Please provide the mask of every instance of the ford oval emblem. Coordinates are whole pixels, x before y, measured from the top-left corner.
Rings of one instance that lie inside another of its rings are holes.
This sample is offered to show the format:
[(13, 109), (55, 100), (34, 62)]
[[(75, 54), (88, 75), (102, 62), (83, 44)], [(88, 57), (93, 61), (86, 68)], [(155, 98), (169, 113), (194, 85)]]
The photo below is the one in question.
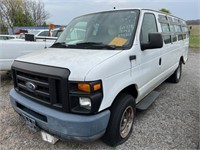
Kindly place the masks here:
[(30, 82), (26, 82), (25, 84), (26, 88), (30, 91), (35, 91), (37, 87), (34, 83)]

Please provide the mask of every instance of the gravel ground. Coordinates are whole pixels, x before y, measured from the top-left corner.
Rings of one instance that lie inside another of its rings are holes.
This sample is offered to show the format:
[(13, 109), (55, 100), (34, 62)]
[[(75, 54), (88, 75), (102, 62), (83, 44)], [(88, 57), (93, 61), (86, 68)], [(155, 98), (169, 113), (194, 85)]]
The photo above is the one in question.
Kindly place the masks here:
[[(197, 144), (199, 141), (199, 114), (200, 106), (199, 108), (200, 88), (200, 50), (190, 49), (189, 54), (189, 59), (187, 63), (183, 68), (182, 80), (177, 84), (173, 84), (165, 82), (155, 89), (161, 93), (159, 97), (148, 110), (141, 112), (137, 112), (137, 116), (134, 125), (133, 132), (128, 141), (114, 149), (184, 149), (197, 149)], [(13, 87), (11, 79), (5, 72), (1, 72), (0, 99), (0, 149), (31, 149), (29, 148), (38, 149), (112, 149), (114, 148), (109, 147), (99, 140), (91, 143), (83, 143), (71, 141), (58, 141), (54, 146), (41, 140), (40, 133), (35, 133), (29, 130), (25, 125), (23, 121), (19, 116), (12, 108), (9, 101), (9, 90)]]

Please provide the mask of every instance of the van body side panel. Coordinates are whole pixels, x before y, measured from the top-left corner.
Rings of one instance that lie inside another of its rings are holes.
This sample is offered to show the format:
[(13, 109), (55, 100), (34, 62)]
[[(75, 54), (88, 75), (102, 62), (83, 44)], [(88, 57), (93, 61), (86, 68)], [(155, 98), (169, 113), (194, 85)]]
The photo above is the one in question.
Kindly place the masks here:
[[(175, 41), (177, 42), (167, 43), (166, 45), (164, 41), (163, 43), (163, 47), (161, 49), (161, 57), (160, 55), (161, 61), (160, 72), (161, 72), (159, 76), (162, 76), (160, 77), (165, 79), (168, 77), (172, 74), (173, 74), (175, 70), (178, 66), (180, 58), (180, 53), (181, 55), (180, 49), (181, 51), (181, 46), (179, 42), (180, 41)], [(158, 15), (161, 15), (158, 13), (156, 14), (157, 18), (157, 21), (159, 32), (162, 33), (161, 23), (158, 20)]]
[(189, 35), (188, 33), (186, 39), (184, 39), (184, 42), (183, 55), (184, 62), (185, 64), (188, 59), (188, 57), (189, 43)]
[[(161, 57), (162, 61), (161, 68), (161, 72), (160, 76), (163, 76), (161, 77), (166, 78), (173, 74), (174, 72), (177, 68), (179, 64), (180, 59), (183, 55), (184, 61), (184, 63), (187, 59), (188, 50), (189, 42), (188, 38), (180, 40), (178, 40), (178, 37), (177, 32), (175, 32), (171, 31), (171, 28), (169, 28), (172, 36), (173, 33), (174, 34), (176, 35), (177, 40), (175, 41), (174, 42), (171, 35), (171, 41), (170, 43), (166, 43), (164, 42), (163, 48), (161, 50)], [(160, 23), (157, 18), (159, 30), (162, 34), (163, 31), (162, 30), (161, 23)], [(173, 23), (169, 22), (168, 21), (168, 26), (173, 25)]]
[[(141, 40), (142, 26), (146, 24), (142, 23), (144, 22), (144, 15), (149, 14), (154, 15), (154, 19), (155, 18), (155, 14), (153, 12), (149, 11), (142, 11), (141, 13), (140, 24), (140, 28), (138, 28), (138, 32), (137, 37), (138, 41), (137, 42), (138, 48), (137, 46), (138, 51), (137, 56), (139, 64), (140, 72), (140, 80), (137, 80), (138, 90), (138, 97), (136, 102), (138, 102), (145, 96), (153, 89), (155, 88), (155, 85), (159, 84), (159, 82), (156, 77), (159, 75), (160, 71), (159, 58), (160, 60), (160, 49), (150, 49), (142, 51), (140, 46), (141, 42)], [(134, 70), (132, 70), (132, 74), (134, 74)]]

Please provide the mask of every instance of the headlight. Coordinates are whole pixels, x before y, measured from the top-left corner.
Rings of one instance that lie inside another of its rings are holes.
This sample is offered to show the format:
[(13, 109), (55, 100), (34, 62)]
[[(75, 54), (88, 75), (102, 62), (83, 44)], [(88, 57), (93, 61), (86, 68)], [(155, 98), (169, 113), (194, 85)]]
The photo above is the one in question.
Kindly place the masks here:
[(79, 101), (80, 107), (87, 108), (85, 109), (91, 110), (91, 100), (89, 98), (81, 97), (80, 96)]
[(99, 79), (98, 81), (92, 81), (82, 82), (70, 81), (68, 86), (69, 92), (70, 108), (71, 112), (75, 113), (84, 114), (93, 114), (97, 113), (100, 106), (103, 98), (103, 94), (102, 83)]

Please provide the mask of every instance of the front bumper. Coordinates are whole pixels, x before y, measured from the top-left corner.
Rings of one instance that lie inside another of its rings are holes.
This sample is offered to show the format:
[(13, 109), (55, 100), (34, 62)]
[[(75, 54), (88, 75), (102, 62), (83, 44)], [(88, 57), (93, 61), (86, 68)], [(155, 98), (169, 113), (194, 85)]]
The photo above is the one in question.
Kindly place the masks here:
[[(87, 115), (89, 116), (81, 115), (71, 114), (58, 111), (53, 109), (34, 102), (21, 95), (18, 93), (13, 89), (10, 92), (10, 100), (13, 107), (20, 115), (26, 115), (34, 119), (35, 120), (38, 127), (59, 138), (63, 140), (70, 140), (89, 141), (93, 141), (99, 138), (105, 133), (108, 123), (110, 115), (110, 111), (108, 110), (102, 112), (95, 115)], [(17, 106), (22, 106), (26, 109), (21, 109), (23, 107), (19, 107)], [(38, 116), (43, 116), (41, 117), (36, 117)], [(41, 118), (45, 118), (46, 119), (41, 119)], [(33, 115), (36, 114), (38, 115)]]

